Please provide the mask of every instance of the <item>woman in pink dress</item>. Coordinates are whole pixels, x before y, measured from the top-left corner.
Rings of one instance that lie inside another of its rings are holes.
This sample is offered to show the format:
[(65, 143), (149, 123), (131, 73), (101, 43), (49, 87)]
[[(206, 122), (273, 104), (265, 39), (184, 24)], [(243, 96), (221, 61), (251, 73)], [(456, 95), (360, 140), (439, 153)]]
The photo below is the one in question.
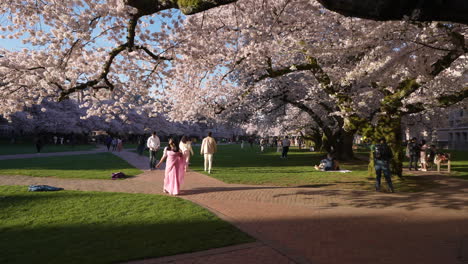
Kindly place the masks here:
[(177, 143), (171, 138), (169, 141), (168, 145), (164, 150), (163, 156), (160, 161), (156, 166), (158, 169), (162, 163), (167, 159), (165, 170), (164, 187), (163, 191), (172, 195), (179, 195), (180, 186), (183, 184), (185, 172), (185, 159), (180, 151)]

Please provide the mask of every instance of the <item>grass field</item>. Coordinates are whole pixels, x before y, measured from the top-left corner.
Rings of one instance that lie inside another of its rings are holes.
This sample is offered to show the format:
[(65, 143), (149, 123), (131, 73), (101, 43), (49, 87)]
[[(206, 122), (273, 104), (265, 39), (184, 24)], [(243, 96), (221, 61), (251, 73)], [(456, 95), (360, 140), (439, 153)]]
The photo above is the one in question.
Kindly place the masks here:
[(130, 260), (164, 256), (197, 251), (254, 241), (250, 237), (229, 224), (221, 220), (205, 209), (185, 200), (172, 197), (155, 195), (72, 191), (46, 192), (27, 192), (27, 186), (0, 186), (0, 246), (1, 250), (0, 263), (116, 263)]
[[(23, 143), (13, 144), (7, 143), (3, 141), (0, 141), (0, 155), (5, 155), (26, 154), (30, 154), (37, 153), (35, 145), (32, 143)], [(78, 151), (94, 150), (96, 147), (94, 144), (84, 145), (77, 145), (73, 146), (69, 145), (61, 145), (45, 144), (40, 152), (45, 153), (59, 152)]]
[[(468, 152), (464, 151), (446, 151), (451, 153), (451, 168), (452, 172), (450, 175), (453, 177), (459, 178), (461, 179), (468, 180)], [(442, 170), (446, 170), (447, 166), (442, 166)]]
[(111, 173), (120, 171), (129, 176), (134, 176), (142, 172), (123, 160), (110, 153), (99, 153), (92, 154), (65, 156), (42, 157), (23, 159), (0, 160), (0, 175), (23, 175), (41, 177), (45, 177), (49, 176), (63, 178), (105, 179), (110, 179)]
[[(222, 145), (214, 156), (213, 169), (210, 176), (229, 183), (235, 183), (261, 185), (290, 186), (325, 187), (344, 189), (349, 189), (370, 190), (374, 188), (374, 178), (369, 178), (367, 172), (367, 162), (362, 160), (355, 160), (341, 164), (340, 168), (353, 171), (349, 173), (329, 172), (316, 171), (313, 166), (319, 164), (320, 160), (324, 158), (324, 153), (311, 152), (294, 148), (290, 150), (288, 159), (280, 159), (280, 153), (277, 153), (275, 148), (267, 149), (265, 153), (260, 153), (258, 147), (251, 148), (248, 146), (243, 149), (238, 145)], [(393, 178), (396, 190), (405, 192), (413, 192), (436, 186), (431, 182), (414, 176), (406, 175), (404, 182), (395, 177)], [(198, 172), (207, 174), (203, 171), (203, 159), (199, 152), (199, 147), (194, 148), (195, 154), (192, 158), (191, 169)]]

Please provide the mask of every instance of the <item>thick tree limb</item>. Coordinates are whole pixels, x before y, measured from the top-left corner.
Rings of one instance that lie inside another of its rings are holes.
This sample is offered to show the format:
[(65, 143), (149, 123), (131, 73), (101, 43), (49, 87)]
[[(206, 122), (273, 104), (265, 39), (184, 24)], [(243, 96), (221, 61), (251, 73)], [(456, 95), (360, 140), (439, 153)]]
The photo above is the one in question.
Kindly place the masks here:
[(346, 16), (357, 17), (381, 21), (392, 20), (402, 20), (407, 19), (415, 21), (447, 21), (468, 24), (468, 1), (464, 0), (447, 0), (445, 1), (433, 0), (359, 0), (317, 0), (326, 8)]
[(238, 0), (127, 0), (126, 4), (135, 8), (136, 8), (141, 15), (148, 15), (156, 13), (164, 10), (173, 9), (178, 9), (186, 15), (189, 15), (201, 12), (215, 7), (232, 3)]

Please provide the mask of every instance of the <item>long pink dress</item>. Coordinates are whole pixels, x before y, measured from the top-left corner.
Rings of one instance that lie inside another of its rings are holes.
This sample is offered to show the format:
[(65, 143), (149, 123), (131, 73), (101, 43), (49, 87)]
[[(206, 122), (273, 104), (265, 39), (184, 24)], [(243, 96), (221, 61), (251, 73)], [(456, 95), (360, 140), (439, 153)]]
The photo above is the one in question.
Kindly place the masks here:
[(174, 195), (179, 194), (180, 187), (183, 183), (185, 174), (185, 160), (181, 152), (168, 151), (164, 150), (166, 157), (167, 155), (166, 163), (164, 183), (164, 188), (169, 194)]

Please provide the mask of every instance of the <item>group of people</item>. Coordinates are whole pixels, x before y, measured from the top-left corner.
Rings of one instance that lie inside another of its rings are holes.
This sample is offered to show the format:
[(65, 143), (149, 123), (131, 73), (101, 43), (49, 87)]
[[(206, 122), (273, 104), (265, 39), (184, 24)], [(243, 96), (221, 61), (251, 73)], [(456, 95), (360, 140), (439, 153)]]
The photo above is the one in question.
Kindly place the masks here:
[(117, 137), (111, 138), (113, 137), (109, 136), (106, 139), (106, 146), (108, 151), (111, 151), (111, 147), (113, 152), (114, 151), (116, 151), (121, 152), (123, 148), (123, 141), (121, 138)]
[(321, 160), (319, 164), (314, 166), (316, 170), (325, 171), (331, 171), (340, 170), (338, 161), (332, 154), (328, 153), (326, 158)]
[[(166, 162), (165, 169), (165, 174), (163, 190), (166, 193), (173, 195), (178, 195), (180, 191), (180, 186), (183, 184), (185, 176), (189, 163), (191, 155), (194, 155), (190, 138), (183, 136), (179, 142), (172, 138), (169, 139), (168, 146), (164, 148), (162, 157), (158, 163), (156, 156), (161, 144), (156, 132), (153, 132), (147, 141), (147, 146), (149, 150), (150, 166), (150, 171), (156, 168), (160, 168), (163, 163)], [(212, 136), (212, 132), (209, 132), (207, 137), (203, 139), (200, 151), (200, 154), (204, 156), (204, 171), (210, 174), (212, 169), (213, 157), (214, 154), (217, 150), (217, 145), (215, 140)]]
[[(433, 163), (437, 153), (435, 145), (428, 145), (425, 140), (421, 140), (419, 144), (414, 136), (407, 145), (406, 152), (406, 156), (410, 159), (409, 166), (409, 170), (418, 170), (418, 160), (420, 163), (422, 171), (426, 171), (430, 168)], [(394, 192), (394, 188), (392, 182), (390, 172), (390, 162), (393, 157), (393, 153), (386, 143), (385, 139), (383, 137), (378, 144), (372, 146), (371, 149), (373, 152), (374, 161), (374, 165), (376, 173), (376, 186), (375, 184), (376, 191), (380, 191), (380, 186), (381, 176), (382, 172), (384, 176), (391, 192)]]
[(406, 155), (409, 159), (409, 170), (415, 169), (417, 172), (418, 168), (418, 162), (420, 163), (421, 171), (426, 171), (431, 168), (434, 163), (435, 156), (437, 151), (435, 145), (428, 145), (425, 140), (421, 140), (419, 144), (414, 136), (408, 144), (406, 150)]
[[(258, 142), (260, 146), (260, 152), (264, 152), (265, 151), (265, 147), (270, 146), (274, 146), (276, 142), (277, 150), (277, 152), (281, 152), (281, 158), (284, 159), (288, 157), (289, 147), (293, 144), (291, 140), (288, 136), (286, 136), (281, 140), (279, 137), (275, 142), (273, 138), (269, 138), (268, 142), (266, 138), (261, 138)], [(251, 148), (253, 147), (254, 139), (249, 137), (248, 142), (249, 143)], [(245, 144), (244, 140), (241, 140), (241, 149), (244, 149)]]

